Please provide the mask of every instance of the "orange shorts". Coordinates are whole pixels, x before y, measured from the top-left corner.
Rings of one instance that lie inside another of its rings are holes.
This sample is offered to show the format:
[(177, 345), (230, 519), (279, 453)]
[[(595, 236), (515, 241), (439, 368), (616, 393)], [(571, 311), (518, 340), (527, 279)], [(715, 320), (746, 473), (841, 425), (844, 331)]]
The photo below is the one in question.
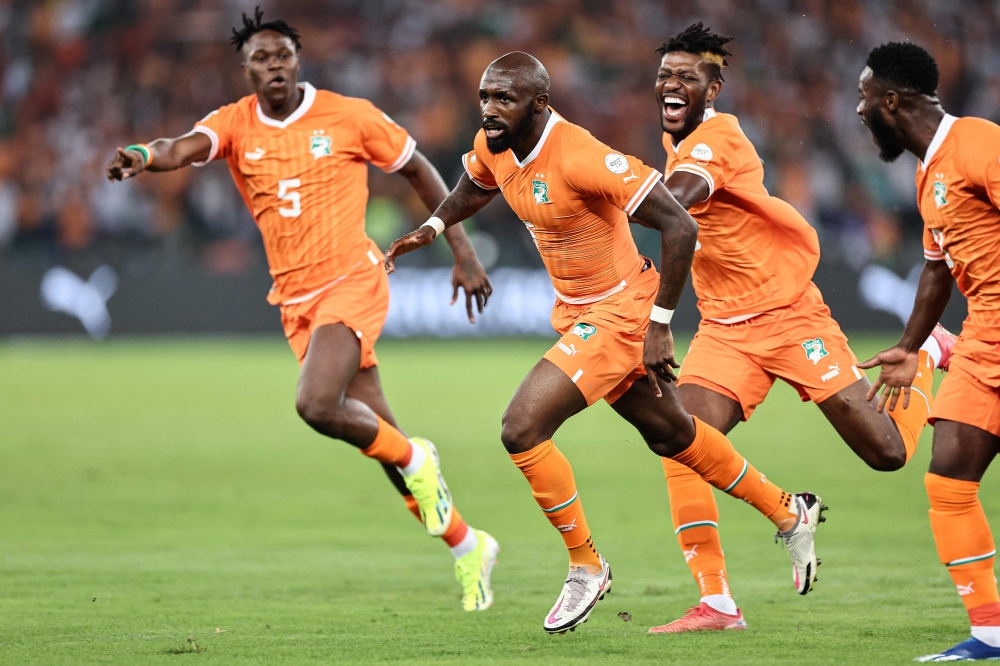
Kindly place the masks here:
[(1000, 437), (1000, 343), (988, 343), (960, 336), (952, 352), (949, 370), (937, 392), (929, 420), (932, 424), (938, 419), (953, 421), (973, 426)]
[(659, 283), (658, 273), (649, 263), (649, 268), (624, 290), (597, 302), (583, 305), (573, 305), (557, 300), (552, 310), (551, 321), (553, 327), (562, 337), (543, 357), (560, 368), (579, 387), (589, 406), (602, 398), (611, 404), (627, 391), (635, 380), (646, 375), (642, 360), (644, 339)]
[(302, 302), (280, 305), (282, 324), (290, 345), (300, 364), (304, 361), (312, 332), (318, 327), (329, 324), (342, 323), (355, 332), (361, 345), (361, 355), (359, 370), (378, 365), (374, 346), (383, 328), (389, 306), (389, 286), (388, 277), (382, 263), (382, 256), (376, 248), (374, 252), (379, 261), (376, 265), (366, 259), (354, 271), (312, 298)]
[(795, 387), (803, 401), (821, 402), (864, 377), (842, 331), (825, 304), (817, 286), (811, 284), (794, 304), (766, 312), (744, 322), (727, 325), (703, 319), (682, 364), (677, 385), (693, 384), (702, 386), (738, 401), (743, 409), (743, 420), (748, 419), (756, 407), (764, 400), (777, 377)]

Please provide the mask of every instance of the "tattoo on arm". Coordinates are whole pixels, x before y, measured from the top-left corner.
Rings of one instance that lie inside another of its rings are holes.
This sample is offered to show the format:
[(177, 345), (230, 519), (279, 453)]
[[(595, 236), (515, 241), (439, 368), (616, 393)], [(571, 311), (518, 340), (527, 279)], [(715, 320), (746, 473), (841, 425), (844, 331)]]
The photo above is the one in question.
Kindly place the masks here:
[(640, 219), (644, 225), (659, 230), (661, 234), (661, 244), (660, 287), (655, 302), (657, 306), (669, 309), (676, 309), (690, 271), (697, 239), (697, 224), (662, 184), (657, 184), (635, 212), (634, 217)]
[(474, 184), (467, 174), (463, 173), (457, 185), (443, 202), (435, 209), (434, 216), (439, 218), (445, 223), (446, 227), (450, 227), (470, 217), (487, 205), (497, 194), (500, 190), (485, 190)]

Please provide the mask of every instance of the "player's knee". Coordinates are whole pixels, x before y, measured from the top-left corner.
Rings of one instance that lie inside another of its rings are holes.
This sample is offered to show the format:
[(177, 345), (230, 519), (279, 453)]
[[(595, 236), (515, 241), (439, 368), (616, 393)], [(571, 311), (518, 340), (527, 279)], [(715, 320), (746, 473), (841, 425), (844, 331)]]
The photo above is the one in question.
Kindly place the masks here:
[(897, 447), (892, 447), (886, 446), (864, 461), (872, 468), (877, 471), (891, 472), (901, 469), (906, 463), (906, 455), (905, 448), (901, 446)]
[(347, 425), (340, 400), (334, 397), (314, 394), (307, 392), (300, 392), (296, 399), (296, 408), (299, 415), (310, 427), (331, 437), (339, 437)]
[(533, 448), (544, 440), (539, 440), (540, 435), (529, 419), (510, 417), (505, 413), (502, 420), (501, 441), (509, 454), (523, 453)]
[(661, 457), (671, 458), (686, 450), (694, 440), (695, 430), (693, 423), (683, 424), (679, 428), (672, 424), (667, 428), (662, 429), (656, 436), (644, 436), (647, 446), (652, 452)]

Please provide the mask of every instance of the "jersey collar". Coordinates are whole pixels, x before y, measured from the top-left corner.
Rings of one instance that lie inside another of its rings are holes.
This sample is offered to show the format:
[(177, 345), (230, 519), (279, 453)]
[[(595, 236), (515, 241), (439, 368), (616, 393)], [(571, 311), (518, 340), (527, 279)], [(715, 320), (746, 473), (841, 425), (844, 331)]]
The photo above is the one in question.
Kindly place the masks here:
[[(717, 114), (713, 108), (707, 107), (704, 112), (703, 117), (703, 122), (715, 117)], [(676, 155), (679, 151), (680, 147), (683, 142), (683, 140), (675, 146), (673, 144), (671, 139), (668, 142)]]
[(533, 149), (526, 157), (522, 163), (511, 150), (511, 154), (515, 163), (518, 168), (522, 168), (530, 163), (537, 158), (541, 151), (545, 142), (553, 127), (559, 122), (563, 120), (555, 111), (550, 108), (550, 117), (537, 144)]
[(302, 82), (298, 85), (303, 92), (303, 98), (299, 106), (295, 111), (282, 121), (271, 118), (265, 115), (262, 110), (258, 99), (256, 106), (257, 118), (264, 124), (273, 127), (284, 129), (302, 117), (308, 112), (315, 100), (317, 90), (309, 82)]
[(952, 126), (958, 118), (946, 113), (941, 120), (933, 138), (929, 145), (923, 160), (919, 161), (921, 170), (925, 169), (926, 164), (930, 163), (934, 155), (945, 140)]

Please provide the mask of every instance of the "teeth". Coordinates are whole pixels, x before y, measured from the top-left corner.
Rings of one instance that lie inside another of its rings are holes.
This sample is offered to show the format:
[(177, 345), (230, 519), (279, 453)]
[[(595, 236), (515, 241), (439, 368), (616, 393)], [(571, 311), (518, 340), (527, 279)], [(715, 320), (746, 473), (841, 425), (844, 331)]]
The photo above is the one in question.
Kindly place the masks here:
[(678, 97), (668, 96), (664, 96), (664, 104), (679, 104), (683, 105), (687, 103)]

